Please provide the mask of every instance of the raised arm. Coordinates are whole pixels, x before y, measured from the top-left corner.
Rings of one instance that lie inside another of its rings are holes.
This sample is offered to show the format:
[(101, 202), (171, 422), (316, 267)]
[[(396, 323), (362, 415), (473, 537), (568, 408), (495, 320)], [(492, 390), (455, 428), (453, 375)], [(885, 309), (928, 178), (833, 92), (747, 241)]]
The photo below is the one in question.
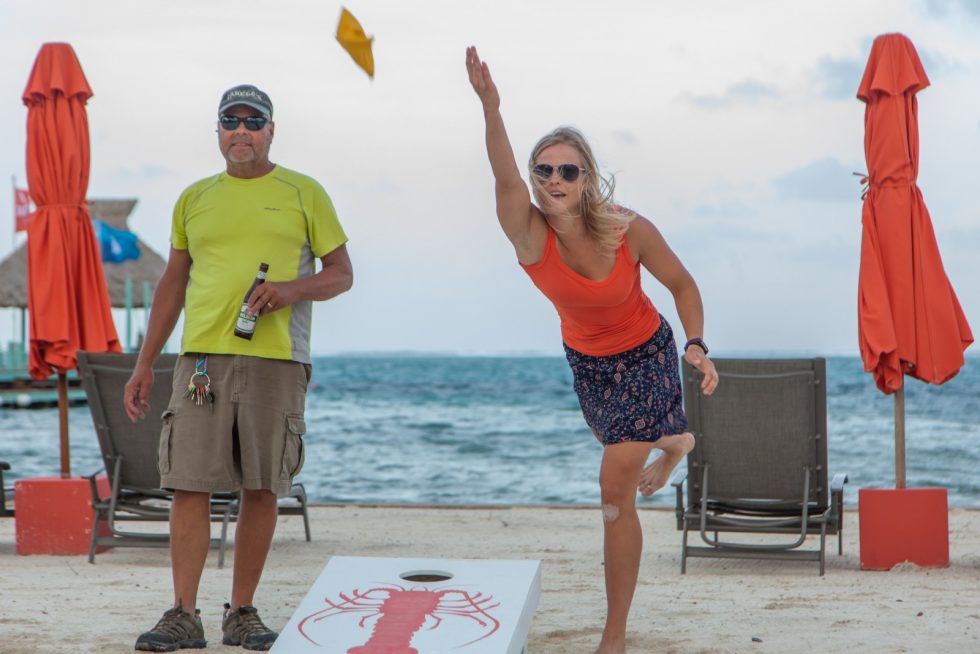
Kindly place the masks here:
[(475, 47), (468, 47), (466, 54), (466, 64), (470, 81), (482, 104), (486, 126), (486, 146), (495, 182), (497, 216), (503, 230), (514, 246), (520, 260), (527, 263), (533, 262), (540, 255), (532, 245), (532, 227), (536, 212), (531, 202), (530, 194), (518, 168), (500, 111), (500, 97), (486, 63), (480, 60)]
[[(704, 315), (702, 300), (696, 282), (669, 246), (657, 228), (645, 218), (638, 216), (631, 221), (627, 235), (630, 250), (638, 256), (639, 262), (671, 293), (687, 339), (703, 337)], [(718, 382), (718, 377), (714, 365), (699, 346), (692, 344), (684, 353), (684, 359), (703, 372), (702, 390), (707, 395), (712, 393)]]

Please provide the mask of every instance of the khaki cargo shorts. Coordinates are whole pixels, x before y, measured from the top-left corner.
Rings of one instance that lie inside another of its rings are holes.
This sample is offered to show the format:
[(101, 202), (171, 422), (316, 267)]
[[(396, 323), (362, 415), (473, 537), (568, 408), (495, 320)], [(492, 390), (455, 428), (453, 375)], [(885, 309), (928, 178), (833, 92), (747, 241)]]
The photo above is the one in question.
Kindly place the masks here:
[(212, 406), (206, 402), (200, 406), (184, 396), (199, 357), (189, 354), (178, 357), (170, 403), (164, 414), (159, 449), (159, 465), (162, 488), (204, 492), (250, 489), (268, 489), (279, 495), (287, 494), (294, 478), (302, 468), (304, 457), (303, 435), (307, 432), (304, 417), (306, 392), (312, 369), (308, 364), (240, 355), (208, 355), (207, 370), (215, 400)]

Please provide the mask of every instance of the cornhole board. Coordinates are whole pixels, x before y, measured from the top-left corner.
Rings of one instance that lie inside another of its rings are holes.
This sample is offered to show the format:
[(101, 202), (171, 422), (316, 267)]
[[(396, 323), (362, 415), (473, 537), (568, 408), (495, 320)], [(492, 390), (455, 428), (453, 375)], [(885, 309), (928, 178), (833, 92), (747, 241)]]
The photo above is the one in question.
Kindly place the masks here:
[(530, 626), (540, 595), (540, 562), (523, 560), (466, 560), (354, 557), (334, 556), (328, 563), (277, 639), (271, 651), (278, 654), (439, 654), (451, 652), (462, 654), (520, 654), (525, 651)]
[(867, 570), (889, 570), (899, 564), (908, 562), (923, 567), (949, 567), (948, 493), (946, 488), (866, 489), (859, 491), (859, 528), (861, 568)]
[[(63, 478), (57, 477), (45, 477), (15, 480), (15, 530), (16, 552), (20, 555), (80, 555), (89, 553), (93, 522), (92, 495), (89, 479), (80, 477)], [(111, 493), (107, 476), (100, 476), (96, 478), (98, 490), (104, 498)], [(100, 535), (110, 535), (109, 530), (105, 524), (100, 524)], [(100, 553), (108, 548), (97, 548)]]

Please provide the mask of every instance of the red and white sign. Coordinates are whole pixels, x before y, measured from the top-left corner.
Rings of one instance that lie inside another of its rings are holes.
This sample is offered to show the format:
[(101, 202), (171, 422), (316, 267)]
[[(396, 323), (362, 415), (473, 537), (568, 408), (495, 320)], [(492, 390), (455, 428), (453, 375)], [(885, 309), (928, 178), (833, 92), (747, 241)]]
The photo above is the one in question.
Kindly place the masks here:
[(28, 190), (24, 189), (14, 188), (14, 204), (15, 226), (15, 231), (26, 231), (31, 214), (31, 200)]

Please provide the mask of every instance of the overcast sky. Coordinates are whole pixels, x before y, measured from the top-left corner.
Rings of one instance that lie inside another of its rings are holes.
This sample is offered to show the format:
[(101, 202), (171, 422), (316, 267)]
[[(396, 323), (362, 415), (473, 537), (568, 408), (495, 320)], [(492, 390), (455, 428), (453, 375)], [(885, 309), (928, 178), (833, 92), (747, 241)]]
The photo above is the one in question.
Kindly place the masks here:
[[(129, 227), (166, 258), (172, 205), (184, 187), (223, 168), (213, 125), (220, 92), (238, 83), (254, 83), (269, 93), (277, 110), (272, 160), (317, 178), (331, 195), (349, 237), (356, 282), (351, 292), (314, 310), (313, 352), (446, 350), (466, 353), (561, 352), (558, 317), (522, 272), (496, 221), (480, 104), (467, 82), (463, 52), (472, 43), (489, 63), (502, 97), (502, 111), (521, 167), (538, 137), (559, 124), (572, 124), (587, 133), (603, 169), (616, 175), (618, 200), (653, 220), (697, 280), (706, 305), (706, 340), (717, 354), (751, 351), (857, 354), (856, 293), (861, 227), (860, 187), (851, 173), (864, 170), (863, 104), (854, 98), (874, 36), (899, 30), (914, 41), (933, 85), (919, 94), (921, 158), (919, 183), (932, 216), (946, 269), (975, 332), (980, 330), (980, 205), (972, 195), (980, 169), (980, 2), (946, 0), (707, 1), (681, 3), (640, 0), (353, 1), (346, 6), (375, 39), (376, 78), (368, 79), (333, 39), (341, 5), (327, 0), (3, 1), (0, 5), (0, 125), (3, 129), (0, 171), (23, 185), (26, 110), (20, 99), (39, 47), (48, 40), (72, 43), (95, 94), (88, 104), (92, 146), (89, 197), (138, 197)], [(11, 184), (0, 182), (0, 253), (4, 256), (24, 238), (13, 234)], [(670, 295), (646, 274), (643, 285), (661, 311), (679, 328)], [(0, 311), (0, 338), (6, 338), (18, 322), (13, 311)]]

